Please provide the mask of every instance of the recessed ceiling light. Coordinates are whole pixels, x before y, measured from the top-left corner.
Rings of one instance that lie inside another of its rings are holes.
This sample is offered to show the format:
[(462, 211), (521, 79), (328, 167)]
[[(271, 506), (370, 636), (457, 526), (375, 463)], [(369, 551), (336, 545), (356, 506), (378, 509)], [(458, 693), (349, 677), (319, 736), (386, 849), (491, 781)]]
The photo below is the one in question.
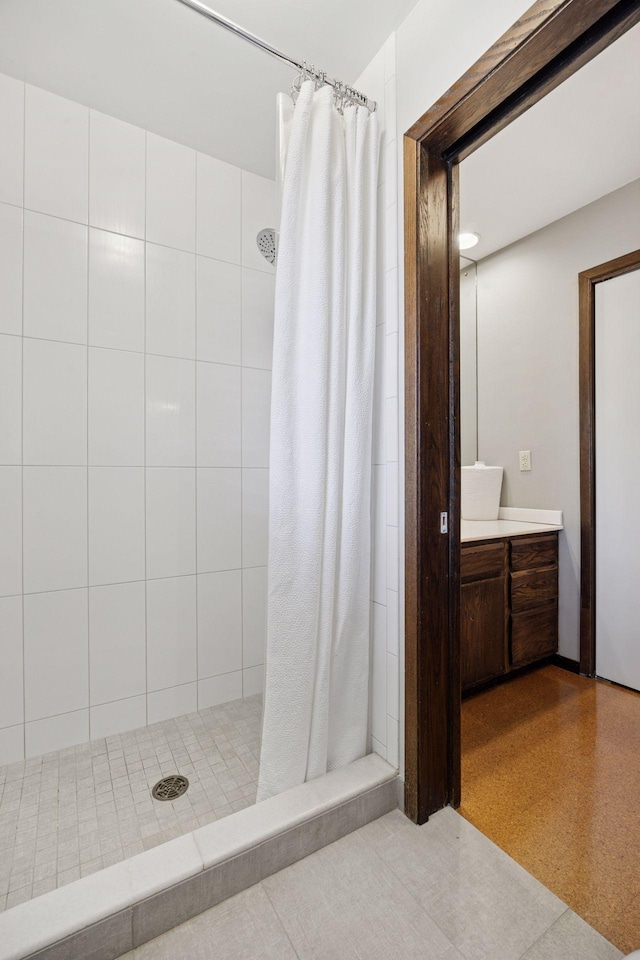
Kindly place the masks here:
[(464, 250), (469, 249), (477, 245), (480, 239), (480, 235), (476, 233), (468, 232), (458, 234), (459, 249)]

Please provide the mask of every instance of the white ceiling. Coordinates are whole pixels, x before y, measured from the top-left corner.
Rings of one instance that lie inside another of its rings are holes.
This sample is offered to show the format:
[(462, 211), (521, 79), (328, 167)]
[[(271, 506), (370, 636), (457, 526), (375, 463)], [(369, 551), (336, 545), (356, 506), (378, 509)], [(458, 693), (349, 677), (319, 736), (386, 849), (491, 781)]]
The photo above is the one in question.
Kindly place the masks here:
[[(275, 94), (290, 90), (295, 71), (188, 9), (176, 0), (0, 0), (0, 71), (69, 98), (265, 176), (275, 175)], [(404, 19), (417, 0), (211, 0), (208, 5), (297, 60), (305, 60), (348, 83), (353, 83), (393, 29)]]
[(460, 165), (461, 230), (480, 233), (480, 243), (465, 254), (478, 260), (640, 177), (640, 28), (639, 24), (464, 161)]

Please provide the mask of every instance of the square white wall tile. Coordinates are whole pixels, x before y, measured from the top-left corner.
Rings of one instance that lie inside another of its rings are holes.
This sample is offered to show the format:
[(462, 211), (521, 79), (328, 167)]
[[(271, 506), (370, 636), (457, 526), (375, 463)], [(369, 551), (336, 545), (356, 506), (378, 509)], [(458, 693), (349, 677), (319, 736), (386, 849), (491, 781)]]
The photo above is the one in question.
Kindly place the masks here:
[(0, 335), (0, 464), (20, 464), (22, 460), (22, 342), (21, 337)]
[(387, 81), (396, 74), (396, 35), (394, 31), (384, 44), (384, 74), (385, 82)]
[(27, 721), (37, 720), (77, 710), (88, 706), (88, 625), (87, 589), (78, 589), (30, 595), (24, 597), (24, 653), (25, 717)]
[(276, 213), (275, 206), (275, 185), (273, 181), (242, 169), (242, 265), (269, 273), (275, 273), (275, 267), (262, 257), (256, 242), (257, 234), (264, 229), (278, 229), (279, 224), (275, 222)]
[(397, 115), (396, 106), (396, 79), (394, 74), (385, 83), (384, 101), (385, 117), (385, 137), (386, 141), (395, 140), (396, 138)]
[(197, 368), (197, 466), (210, 467), (239, 467), (241, 463), (241, 368), (222, 364), (199, 362)]
[(198, 493), (197, 516), (197, 530), (198, 572), (202, 573), (241, 568), (241, 470), (234, 469), (199, 468), (197, 472)]
[(0, 671), (0, 728), (21, 724), (24, 719), (23, 688), (23, 644), (22, 599), (19, 595), (0, 599), (0, 640), (2, 667)]
[(146, 232), (147, 240), (182, 250), (195, 252), (196, 194), (196, 154), (194, 150), (151, 133), (147, 133), (146, 200)]
[(93, 740), (116, 735), (136, 729), (146, 724), (146, 696), (140, 696), (91, 707), (90, 712), (90, 738)]
[(254, 695), (263, 693), (264, 683), (264, 668), (261, 664), (247, 669), (243, 669), (243, 697), (249, 697)]
[(384, 377), (385, 395), (388, 398), (398, 397), (398, 334), (395, 332), (386, 335), (385, 346), (385, 375)]
[(203, 257), (197, 257), (197, 359), (207, 361), (240, 365), (241, 359), (241, 267)]
[(242, 670), (224, 675), (206, 678), (198, 682), (198, 709), (204, 709), (235, 700), (243, 697)]
[(266, 649), (267, 592), (267, 567), (257, 567), (243, 570), (243, 585), (242, 600), (243, 612), (242, 635), (243, 667), (248, 668), (265, 663)]
[(242, 668), (242, 573), (239, 569), (198, 575), (198, 677), (203, 678), (232, 672)]
[(0, 730), (0, 765), (15, 763), (24, 759), (24, 747), (25, 729), (23, 724)]
[(143, 467), (90, 467), (88, 480), (89, 583), (93, 585), (117, 583), (145, 579), (145, 480)]
[(0, 596), (16, 595), (22, 593), (22, 468), (17, 466), (0, 466)]
[(134, 237), (144, 238), (145, 222), (145, 130), (90, 109), (89, 206), (89, 223), (99, 228)]
[(195, 398), (195, 362), (165, 357), (146, 356), (146, 463), (150, 466), (195, 466)]
[(179, 686), (147, 694), (147, 723), (152, 724), (193, 712), (198, 709), (197, 683), (191, 683)]
[(398, 331), (398, 315), (399, 311), (398, 300), (398, 270), (395, 268), (388, 271), (384, 274), (384, 312), (387, 334), (393, 333)]
[(81, 343), (87, 343), (87, 250), (88, 246), (87, 227), (26, 210), (24, 216), (24, 336)]
[(388, 463), (386, 469), (386, 516), (387, 524), (393, 526), (398, 526), (399, 518), (399, 491), (398, 487), (399, 479), (399, 465), (396, 463)]
[(263, 566), (267, 564), (268, 546), (268, 469), (243, 469), (242, 474), (242, 563), (243, 567)]
[(25, 728), (26, 758), (35, 757), (86, 742), (89, 738), (89, 712), (87, 708), (79, 711), (69, 713), (33, 722), (27, 723)]
[(387, 652), (399, 657), (399, 597), (397, 592), (388, 589), (386, 602), (387, 642)]
[(385, 400), (385, 422), (386, 450), (387, 462), (398, 462), (398, 397), (393, 397)]
[(0, 201), (21, 206), (23, 201), (23, 162), (24, 140), (24, 82), (2, 74), (0, 78)]
[(68, 589), (87, 585), (87, 469), (83, 467), (25, 467), (23, 471), (24, 587), (25, 593)]
[(146, 472), (146, 541), (147, 559), (146, 574), (148, 578), (172, 577), (195, 574), (196, 565), (195, 468), (148, 468)]
[(145, 586), (144, 581), (89, 588), (89, 653), (90, 675), (90, 702), (92, 706), (146, 694), (146, 679)]
[(396, 720), (398, 719), (399, 693), (399, 678), (398, 657), (391, 653), (387, 653), (386, 682), (386, 714)]
[(376, 326), (373, 411), (373, 429), (372, 456), (374, 465), (386, 463), (385, 424), (385, 403), (384, 374), (385, 364), (384, 357), (386, 336), (385, 335), (385, 324)]
[(269, 463), (270, 418), (271, 408), (271, 371), (243, 368), (242, 373), (242, 466), (253, 468), (268, 468)]
[(24, 338), (24, 436), (24, 464), (73, 466), (87, 464), (87, 351), (85, 347), (75, 344)]
[(0, 333), (19, 335), (22, 333), (22, 269), (23, 247), (23, 210), (0, 202)]
[(399, 721), (388, 716), (386, 721), (387, 731), (387, 760), (391, 765), (397, 769), (399, 765)]
[(147, 690), (154, 691), (197, 680), (196, 624), (197, 620), (196, 603), (196, 577), (178, 577), (169, 579), (147, 581)]
[(241, 170), (237, 167), (198, 152), (197, 159), (197, 252), (202, 255), (237, 264), (241, 262)]
[(387, 584), (388, 588), (397, 592), (399, 588), (399, 573), (398, 569), (399, 559), (399, 528), (396, 526), (387, 526)]
[(397, 204), (393, 204), (387, 208), (384, 217), (385, 224), (384, 233), (384, 262), (386, 271), (397, 268), (398, 264), (398, 221)]
[(196, 321), (195, 316), (196, 288), (195, 255), (152, 244), (147, 244), (146, 303), (146, 352), (172, 357), (195, 358)]
[(88, 108), (39, 88), (27, 84), (25, 103), (25, 179), (24, 192), (25, 208), (87, 224), (88, 219), (88, 181), (89, 113)]
[(88, 348), (88, 453), (89, 463), (95, 465), (130, 466), (144, 465), (145, 453), (145, 431), (144, 358), (142, 354), (108, 349)]
[(373, 737), (386, 746), (386, 718), (387, 714), (386, 705), (387, 700), (386, 677), (387, 660), (386, 643), (386, 617), (385, 608), (377, 603), (372, 603), (372, 646), (370, 691), (371, 689), (371, 731)]
[(145, 245), (142, 241), (101, 230), (89, 229), (89, 292), (88, 315), (88, 342), (93, 345), (132, 351), (143, 351), (145, 343)]
[(377, 464), (373, 467), (372, 480), (372, 599), (379, 604), (384, 604), (386, 600), (387, 576), (386, 546), (387, 541), (386, 506), (386, 466)]
[(386, 143), (382, 155), (382, 162), (384, 165), (384, 186), (385, 210), (397, 202), (398, 193), (397, 172), (397, 144), (395, 138)]
[(255, 270), (242, 269), (242, 365), (270, 370), (272, 366), (275, 291), (275, 278)]

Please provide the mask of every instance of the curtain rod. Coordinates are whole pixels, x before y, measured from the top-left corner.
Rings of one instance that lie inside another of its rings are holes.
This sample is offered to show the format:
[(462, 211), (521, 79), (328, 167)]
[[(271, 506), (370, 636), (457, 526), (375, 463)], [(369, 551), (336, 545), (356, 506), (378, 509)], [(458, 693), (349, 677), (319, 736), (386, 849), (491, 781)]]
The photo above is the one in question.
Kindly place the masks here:
[(363, 94), (338, 80), (327, 77), (324, 73), (305, 63), (300, 63), (283, 54), (265, 41), (245, 30), (237, 24), (211, 9), (199, 0), (178, 0), (183, 4), (201, 15), (268, 53), (272, 56), (290, 65), (309, 77), (333, 87), (340, 98), (364, 106), (372, 112), (378, 108), (376, 102), (370, 100)]

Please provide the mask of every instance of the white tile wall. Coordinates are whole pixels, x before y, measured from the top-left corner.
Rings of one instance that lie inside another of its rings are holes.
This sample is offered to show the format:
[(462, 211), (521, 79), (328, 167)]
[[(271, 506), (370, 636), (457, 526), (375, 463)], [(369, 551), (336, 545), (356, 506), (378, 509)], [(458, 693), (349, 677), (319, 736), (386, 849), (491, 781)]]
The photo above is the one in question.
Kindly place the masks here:
[(26, 210), (24, 216), (24, 336), (81, 343), (87, 343), (87, 267), (88, 233), (86, 226)]
[(398, 290), (397, 247), (398, 238), (395, 58), (395, 35), (393, 33), (354, 85), (378, 101), (383, 134), (380, 159), (378, 199), (378, 302), (377, 311), (372, 498), (372, 598), (371, 695), (370, 724), (372, 749), (397, 766), (399, 761), (399, 731), (402, 661), (399, 640), (401, 634), (399, 616), (399, 522), (400, 512), (398, 424), (399, 411), (398, 390)]
[[(23, 252), (23, 210), (0, 202), (0, 333), (20, 335), (22, 331), (22, 274)], [(3, 145), (0, 133), (0, 151)], [(0, 112), (0, 124), (3, 119)]]
[(90, 109), (89, 198), (89, 223), (93, 226), (122, 235), (145, 238), (145, 157), (146, 147), (144, 130)]
[(143, 352), (145, 347), (145, 245), (142, 241), (102, 230), (89, 229), (89, 287), (88, 342), (94, 346)]
[(25, 208), (84, 224), (88, 223), (88, 190), (89, 110), (83, 106), (39, 88), (26, 85), (25, 94), (24, 198)]
[(274, 183), (55, 95), (0, 75), (0, 661), (0, 764), (112, 734), (261, 690), (265, 635), (268, 425), (275, 269), (260, 257), (254, 238), (260, 229), (274, 226)]
[(21, 206), (23, 199), (24, 116), (24, 84), (11, 77), (0, 75), (0, 201)]

